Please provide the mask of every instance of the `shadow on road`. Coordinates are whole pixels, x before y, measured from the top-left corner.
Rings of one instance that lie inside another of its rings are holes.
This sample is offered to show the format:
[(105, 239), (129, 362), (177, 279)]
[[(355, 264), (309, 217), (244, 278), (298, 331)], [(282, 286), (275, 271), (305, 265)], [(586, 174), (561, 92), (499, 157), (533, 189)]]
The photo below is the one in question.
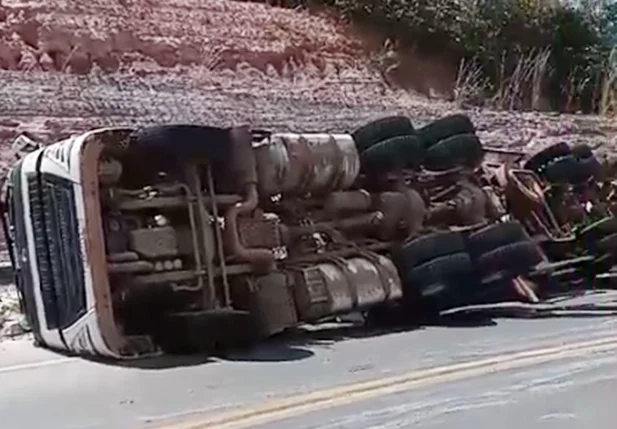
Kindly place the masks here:
[(448, 316), (443, 316), (437, 320), (427, 322), (425, 326), (456, 328), (468, 328), (487, 327), (496, 326), (497, 322), (493, 319), (483, 314), (476, 314), (470, 313), (468, 314), (456, 314)]
[[(180, 356), (165, 355), (146, 357), (128, 360), (114, 360), (105, 358), (101, 358), (89, 356), (78, 356), (87, 361), (107, 366), (111, 366), (149, 370), (157, 370), (174, 368), (198, 366), (210, 363), (216, 361), (212, 357), (201, 355)], [(59, 353), (68, 356), (75, 356), (62, 353)]]
[(207, 356), (208, 355), (165, 355), (121, 361), (117, 361), (99, 358), (84, 356), (85, 360), (104, 365), (129, 368), (134, 368), (148, 370), (158, 370), (183, 367), (199, 366), (224, 361), (267, 362), (276, 362), (295, 361), (311, 357), (314, 353), (310, 350), (284, 343), (285, 342), (271, 342), (269, 341), (258, 345), (248, 350), (232, 350)]
[(367, 324), (362, 320), (342, 321), (338, 323), (329, 323), (312, 326), (307, 326), (286, 332), (270, 340), (270, 342), (278, 342), (299, 347), (326, 346), (339, 342), (354, 339), (374, 338), (380, 336), (412, 331), (419, 331), (433, 327), (471, 328), (496, 326), (498, 324), (493, 320), (484, 316), (474, 314), (466, 315), (455, 315), (451, 317), (410, 322), (402, 322), (397, 316), (390, 319), (383, 319)]
[(302, 360), (313, 356), (314, 352), (306, 348), (298, 347), (279, 341), (277, 342), (271, 341), (257, 346), (250, 350), (244, 351), (232, 351), (220, 356), (220, 360), (239, 362), (285, 362)]
[(328, 323), (306, 326), (284, 332), (247, 350), (231, 350), (211, 356), (201, 355), (178, 356), (166, 355), (122, 361), (95, 358), (84, 356), (85, 360), (105, 365), (146, 370), (158, 370), (184, 367), (199, 366), (222, 361), (237, 362), (287, 362), (303, 360), (314, 356), (314, 351), (310, 348), (328, 346), (345, 340), (372, 338), (404, 332), (421, 330), (433, 327), (444, 327), (465, 328), (495, 326), (496, 322), (491, 319), (475, 314), (463, 314), (450, 317), (411, 323), (402, 323), (399, 318), (394, 317), (368, 323), (357, 315)]

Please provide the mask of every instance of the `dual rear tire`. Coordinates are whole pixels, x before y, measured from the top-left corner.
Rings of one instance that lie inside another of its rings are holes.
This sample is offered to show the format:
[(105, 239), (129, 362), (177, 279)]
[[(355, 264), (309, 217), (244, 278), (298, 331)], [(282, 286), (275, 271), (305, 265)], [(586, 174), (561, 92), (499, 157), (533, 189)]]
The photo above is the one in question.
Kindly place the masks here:
[(460, 232), (445, 231), (422, 236), (404, 243), (397, 251), (394, 258), (402, 275), (404, 285), (405, 301), (410, 310), (427, 309), (436, 312), (457, 306), (475, 303), (479, 296), (484, 296), (487, 288), (493, 288), (499, 284), (496, 294), (507, 295), (513, 279), (530, 272), (545, 259), (539, 248), (529, 237), (521, 224), (517, 222), (507, 222), (490, 225), (466, 235)]

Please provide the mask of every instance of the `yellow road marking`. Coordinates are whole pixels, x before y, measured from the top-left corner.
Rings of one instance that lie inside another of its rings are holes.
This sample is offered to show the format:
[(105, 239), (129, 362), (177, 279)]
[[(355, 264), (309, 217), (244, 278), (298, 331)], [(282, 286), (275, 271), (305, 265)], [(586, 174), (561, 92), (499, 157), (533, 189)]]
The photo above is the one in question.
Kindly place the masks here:
[(470, 362), (447, 365), (434, 368), (412, 371), (402, 375), (389, 377), (332, 388), (246, 407), (240, 409), (209, 416), (198, 420), (165, 426), (164, 429), (237, 429), (250, 427), (301, 415), (316, 411), (359, 402), (420, 387), (433, 385), (449, 381), (455, 381), (496, 372), (540, 364), (556, 360), (615, 350), (617, 350), (617, 335), (616, 337), (575, 343), (501, 355)]

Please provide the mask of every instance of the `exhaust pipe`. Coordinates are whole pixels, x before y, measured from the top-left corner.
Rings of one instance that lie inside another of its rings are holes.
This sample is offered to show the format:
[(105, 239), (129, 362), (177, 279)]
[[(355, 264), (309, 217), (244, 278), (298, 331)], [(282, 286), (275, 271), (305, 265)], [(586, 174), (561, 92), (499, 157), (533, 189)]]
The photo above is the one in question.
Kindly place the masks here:
[(228, 208), (224, 216), (225, 222), (225, 227), (223, 231), (223, 241), (227, 252), (231, 255), (250, 264), (255, 268), (261, 270), (269, 270), (274, 266), (275, 258), (272, 250), (265, 248), (248, 249), (241, 242), (238, 231), (238, 217), (253, 212), (258, 206), (259, 198), (257, 187), (257, 175), (255, 155), (252, 146), (252, 136), (248, 127), (244, 126), (231, 129), (231, 140), (232, 172), (237, 179), (237, 186), (241, 191), (243, 200)]

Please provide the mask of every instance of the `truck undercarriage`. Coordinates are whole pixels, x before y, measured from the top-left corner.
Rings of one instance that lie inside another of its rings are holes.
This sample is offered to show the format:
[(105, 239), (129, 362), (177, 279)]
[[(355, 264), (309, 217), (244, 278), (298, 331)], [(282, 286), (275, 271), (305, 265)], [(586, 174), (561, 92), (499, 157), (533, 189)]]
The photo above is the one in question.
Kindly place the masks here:
[[(394, 315), (403, 320), (421, 320), (453, 307), (512, 299), (535, 302), (567, 283), (590, 284), (612, 267), (612, 229), (600, 238), (594, 231), (614, 224), (607, 178), (601, 193), (592, 180), (596, 170), (572, 183), (546, 174), (546, 165), (553, 161), (495, 163), (488, 159), (471, 122), (463, 115), (452, 115), (416, 130), (406, 117), (381, 118), (351, 134), (309, 134), (275, 133), (242, 127), (227, 129), (190, 125), (171, 125), (132, 130), (120, 129), (95, 132), (96, 150), (83, 149), (81, 179), (84, 191), (84, 215), (87, 255), (82, 263), (91, 269), (98, 312), (110, 311), (106, 321), (119, 340), (117, 353), (125, 358), (161, 349), (170, 353), (208, 352), (247, 345), (298, 325), (360, 310), (377, 320)], [(7, 236), (15, 259), (26, 249), (16, 235), (14, 184), (4, 194)], [(51, 261), (58, 246), (53, 239), (71, 233), (60, 225), (54, 235), (47, 231), (45, 252)], [(19, 290), (38, 287), (23, 276), (23, 268), (15, 266)], [(50, 280), (59, 307), (64, 285), (57, 276)], [(40, 150), (43, 158), (57, 156), (62, 142)], [(48, 199), (43, 190), (39, 195), (44, 207)], [(571, 224), (591, 225), (573, 231)], [(580, 158), (597, 160), (586, 152)]]

